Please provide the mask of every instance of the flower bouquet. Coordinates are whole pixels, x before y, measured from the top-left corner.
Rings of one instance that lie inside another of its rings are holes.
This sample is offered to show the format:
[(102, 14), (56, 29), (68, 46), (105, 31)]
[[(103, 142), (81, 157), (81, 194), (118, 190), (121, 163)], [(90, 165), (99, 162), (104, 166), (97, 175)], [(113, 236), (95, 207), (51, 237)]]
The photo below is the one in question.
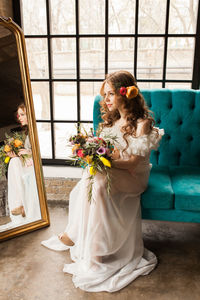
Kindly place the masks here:
[(90, 175), (89, 179), (90, 181), (88, 195), (88, 199), (91, 203), (92, 195), (92, 188), (94, 180), (94, 177), (97, 172), (105, 173), (107, 178), (107, 189), (108, 195), (110, 192), (111, 185), (110, 183), (109, 168), (111, 168), (111, 163), (112, 159), (111, 156), (114, 149), (113, 143), (116, 139), (116, 137), (106, 136), (103, 138), (94, 135), (92, 128), (88, 134), (84, 129), (84, 134), (80, 132), (76, 135), (72, 136), (69, 140), (72, 147), (72, 157), (80, 166), (84, 168), (89, 167), (89, 171)]
[(0, 148), (0, 177), (4, 176), (6, 174), (8, 167), (9, 162), (11, 157), (9, 155), (10, 151), (11, 152), (17, 156), (21, 157), (20, 158), (25, 165), (26, 158), (27, 159), (28, 158), (28, 154), (22, 155), (19, 156), (19, 154), (20, 149), (23, 149), (26, 136), (24, 132), (14, 132), (12, 136), (9, 136), (6, 132), (5, 135), (6, 139), (4, 141), (4, 146), (3, 144)]

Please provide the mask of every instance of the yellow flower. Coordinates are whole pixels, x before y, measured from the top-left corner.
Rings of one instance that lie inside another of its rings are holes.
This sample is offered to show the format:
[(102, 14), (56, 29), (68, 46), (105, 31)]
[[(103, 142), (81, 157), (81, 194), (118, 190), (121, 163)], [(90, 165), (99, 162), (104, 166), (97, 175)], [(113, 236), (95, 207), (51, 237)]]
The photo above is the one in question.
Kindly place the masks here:
[(5, 145), (4, 150), (6, 152), (10, 152), (11, 151), (11, 147), (9, 145)]
[(92, 165), (89, 170), (90, 174), (90, 175), (94, 175), (98, 172), (96, 170)]
[(100, 159), (104, 165), (110, 168), (111, 168), (111, 162), (105, 158), (104, 157), (100, 157)]
[(7, 156), (4, 161), (7, 165), (9, 162), (10, 158), (11, 157)]
[(126, 96), (129, 100), (130, 99), (134, 98), (138, 95), (138, 91), (137, 87), (133, 86), (130, 86), (125, 89), (127, 89)]
[(23, 144), (21, 140), (17, 139), (15, 139), (14, 142), (14, 146), (17, 147), (21, 146)]

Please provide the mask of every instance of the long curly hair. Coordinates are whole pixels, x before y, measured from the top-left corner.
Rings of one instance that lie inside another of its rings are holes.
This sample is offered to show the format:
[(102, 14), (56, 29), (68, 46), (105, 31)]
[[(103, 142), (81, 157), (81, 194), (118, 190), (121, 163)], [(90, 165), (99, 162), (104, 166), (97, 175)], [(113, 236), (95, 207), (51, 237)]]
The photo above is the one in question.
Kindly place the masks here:
[[(123, 137), (126, 142), (127, 146), (125, 150), (128, 148), (128, 142), (126, 138), (129, 136), (136, 136), (137, 124), (138, 119), (148, 119), (150, 122), (151, 131), (156, 122), (151, 115), (149, 110), (145, 102), (144, 98), (140, 92), (135, 79), (133, 75), (127, 71), (120, 70), (122, 71), (117, 71), (110, 74), (106, 75), (106, 78), (102, 84), (100, 91), (100, 94), (104, 97), (104, 87), (106, 82), (112, 87), (120, 102), (123, 103), (123, 108), (126, 113), (126, 120), (127, 120), (126, 124), (122, 127)], [(100, 102), (101, 108), (101, 115), (104, 122), (100, 124), (101, 129), (105, 127), (112, 127), (115, 122), (120, 118), (120, 114), (118, 109), (113, 110), (109, 111), (104, 98)], [(121, 87), (127, 87), (129, 86), (133, 86), (137, 87), (138, 91), (138, 95), (133, 99), (129, 99), (125, 96), (122, 96), (119, 91)]]
[[(15, 114), (17, 122), (20, 123), (18, 116), (18, 110), (21, 109), (22, 109), (22, 111), (26, 113), (26, 107), (24, 103), (23, 102), (21, 103), (17, 106), (16, 114)], [(24, 130), (25, 134), (28, 135), (28, 125), (24, 125), (22, 126), (21, 124), (22, 130)]]

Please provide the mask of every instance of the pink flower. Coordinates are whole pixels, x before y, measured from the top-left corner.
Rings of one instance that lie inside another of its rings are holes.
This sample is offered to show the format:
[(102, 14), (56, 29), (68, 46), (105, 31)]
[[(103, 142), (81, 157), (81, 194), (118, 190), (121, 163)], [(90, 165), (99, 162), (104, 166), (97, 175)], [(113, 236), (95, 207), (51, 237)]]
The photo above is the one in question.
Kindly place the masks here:
[(125, 96), (127, 91), (126, 87), (121, 87), (120, 90), (120, 94), (123, 96)]
[(98, 144), (102, 144), (106, 145), (106, 143), (103, 138), (97, 137), (94, 138), (96, 143)]
[(84, 150), (83, 149), (79, 149), (77, 152), (77, 155), (82, 158), (84, 157)]
[(96, 152), (98, 153), (96, 154), (103, 155), (106, 153), (106, 148), (102, 147), (100, 147)]

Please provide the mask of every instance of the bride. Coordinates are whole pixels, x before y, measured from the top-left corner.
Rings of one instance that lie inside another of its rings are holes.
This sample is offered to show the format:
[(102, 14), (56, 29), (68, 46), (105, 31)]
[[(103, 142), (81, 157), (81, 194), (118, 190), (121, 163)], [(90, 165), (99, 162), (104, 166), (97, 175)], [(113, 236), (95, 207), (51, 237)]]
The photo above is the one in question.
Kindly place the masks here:
[[(32, 156), (32, 152), (28, 134), (28, 124), (25, 105), (23, 103), (17, 107), (17, 118), (26, 134), (26, 137), (24, 145), (24, 149), (20, 149), (18, 156), (13, 152), (6, 153), (11, 157), (8, 168), (8, 204), (10, 212), (10, 216), (12, 223), (24, 221), (29, 220), (27, 221), (37, 220), (41, 218), (40, 207), (34, 170)], [(30, 157), (26, 159), (24, 165), (19, 157), (22, 155), (28, 155)]]
[(73, 275), (72, 279), (76, 287), (91, 292), (98, 292), (103, 291), (114, 292), (123, 288), (139, 276), (149, 274), (155, 267), (157, 263), (157, 258), (152, 252), (144, 248), (142, 237), (141, 220), (140, 197), (147, 187), (151, 165), (149, 161), (151, 149), (157, 149), (164, 131), (154, 127), (155, 122), (151, 116), (142, 95), (139, 90), (135, 78), (127, 71), (118, 71), (107, 76), (101, 87), (101, 94), (104, 98), (101, 102), (102, 117), (104, 121), (101, 125), (101, 137), (110, 134), (117, 137), (110, 173), (111, 181), (111, 193), (107, 195), (106, 184), (106, 176), (98, 172), (94, 177), (93, 192), (93, 199), (91, 203), (88, 202), (88, 194), (89, 172), (87, 168), (83, 171), (82, 178), (75, 187), (70, 194), (68, 223), (64, 233), (42, 242), (42, 245), (54, 250), (69, 250), (73, 263), (64, 265), (63, 271)]

